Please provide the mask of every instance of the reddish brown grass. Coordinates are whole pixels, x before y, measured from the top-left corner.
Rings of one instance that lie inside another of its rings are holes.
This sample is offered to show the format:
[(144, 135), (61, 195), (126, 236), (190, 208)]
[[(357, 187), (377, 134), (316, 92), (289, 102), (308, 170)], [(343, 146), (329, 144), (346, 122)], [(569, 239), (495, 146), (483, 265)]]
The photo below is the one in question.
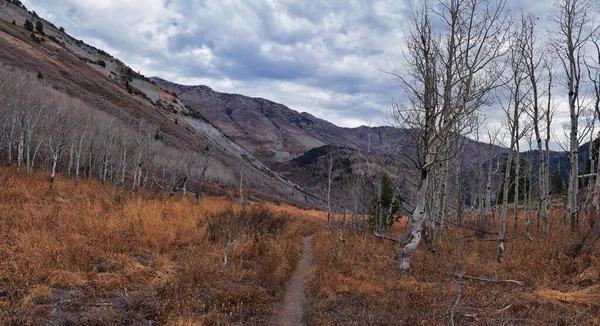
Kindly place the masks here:
[(266, 205), (273, 213), (287, 212), (290, 221), (271, 233), (257, 234), (245, 229), (229, 252), (229, 266), (221, 273), (223, 239), (211, 242), (207, 238), (207, 217), (228, 210), (233, 203), (223, 198), (209, 197), (197, 206), (192, 198), (171, 198), (147, 191), (134, 194), (122, 194), (109, 186), (103, 186), (95, 181), (74, 182), (60, 179), (50, 189), (43, 172), (30, 177), (16, 175), (12, 170), (0, 168), (0, 284), (0, 324), (17, 325), (46, 323), (99, 325), (114, 324), (128, 324), (150, 320), (163, 324), (183, 325), (206, 324), (258, 324), (274, 311), (282, 294), (283, 285), (290, 276), (299, 257), (302, 235), (322, 226), (322, 218), (312, 220), (320, 214), (284, 205)]
[[(524, 286), (506, 283), (493, 283), (467, 279), (463, 279), (463, 299), (458, 308), (456, 320), (457, 325), (598, 325), (600, 321), (600, 303), (598, 290), (589, 286), (599, 282), (600, 263), (597, 258), (590, 256), (572, 257), (568, 254), (573, 241), (580, 236), (571, 233), (559, 212), (553, 212), (550, 237), (543, 238), (541, 231), (533, 225), (533, 243), (526, 240), (522, 219), (517, 231), (513, 230), (511, 221), (507, 231), (508, 237), (518, 237), (507, 244), (505, 262), (496, 262), (497, 243), (492, 241), (476, 241), (474, 237), (464, 238), (475, 232), (454, 227), (444, 231), (443, 242), (437, 253), (429, 253), (423, 246), (413, 255), (410, 272), (400, 273), (396, 268), (398, 247), (390, 242), (380, 240), (369, 234), (354, 236), (345, 233), (329, 234), (323, 231), (315, 236), (315, 263), (309, 278), (311, 298), (307, 320), (310, 325), (447, 325), (451, 308), (456, 298), (456, 286), (445, 273), (453, 274), (464, 268), (465, 275), (493, 279), (510, 279), (523, 282)], [(391, 233), (402, 234), (407, 231), (404, 218)], [(491, 226), (497, 230), (497, 220)]]

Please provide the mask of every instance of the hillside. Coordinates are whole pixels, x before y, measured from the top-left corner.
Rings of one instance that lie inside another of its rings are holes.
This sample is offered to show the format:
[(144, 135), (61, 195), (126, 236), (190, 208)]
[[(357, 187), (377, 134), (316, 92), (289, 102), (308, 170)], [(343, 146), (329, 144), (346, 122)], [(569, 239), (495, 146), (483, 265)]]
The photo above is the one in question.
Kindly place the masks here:
[[(156, 128), (162, 142), (177, 149), (197, 151), (210, 145), (216, 162), (210, 170), (209, 179), (228, 185), (236, 184), (242, 170), (247, 169), (248, 183), (253, 189), (251, 193), (260, 197), (322, 207), (325, 180), (319, 171), (319, 161), (299, 169), (294, 159), (314, 148), (331, 145), (350, 149), (347, 159), (357, 163), (367, 155), (373, 156), (368, 166), (358, 164), (353, 171), (357, 172), (369, 170), (369, 183), (376, 183), (382, 170), (392, 173), (410, 205), (415, 184), (412, 174), (401, 172), (414, 169), (408, 158), (417, 155), (406, 140), (403, 131), (389, 127), (374, 127), (342, 128), (306, 113), (300, 113), (283, 105), (264, 99), (234, 94), (219, 93), (206, 86), (183, 86), (158, 78), (148, 78), (134, 71), (106, 52), (74, 39), (48, 21), (7, 2), (1, 2), (0, 9), (0, 63), (42, 75), (47, 84), (73, 98), (78, 99), (133, 126), (142, 120)], [(22, 26), (26, 19), (44, 22), (44, 41), (38, 44)], [(465, 139), (465, 158), (487, 153), (489, 146)], [(473, 169), (476, 160), (466, 160), (461, 170), (466, 173)], [(343, 206), (344, 196), (340, 193), (337, 206)], [(341, 189), (345, 185), (338, 181), (335, 186)], [(494, 148), (495, 153), (503, 152), (502, 148)]]
[(317, 118), (306, 112), (300, 113), (281, 104), (260, 98), (254, 98), (237, 94), (219, 93), (206, 86), (188, 86), (180, 85), (157, 78), (151, 79), (162, 88), (175, 93), (188, 105), (190, 109), (197, 112), (213, 123), (223, 132), (262, 161), (268, 164), (287, 161), (313, 148), (328, 144), (355, 148), (366, 152), (369, 147), (369, 131), (371, 135), (371, 150), (376, 153), (383, 144), (390, 141), (391, 137), (387, 134), (392, 129), (388, 127), (367, 128), (369, 127), (347, 128), (342, 128), (322, 119)]
[[(155, 85), (147, 78), (133, 71), (118, 59), (113, 57), (101, 49), (97, 49), (71, 37), (49, 22), (6, 1), (0, 1), (0, 65), (16, 68), (42, 76), (44, 83), (74, 99), (82, 101), (95, 109), (108, 113), (128, 125), (135, 126), (142, 121), (156, 128), (156, 133), (161, 135), (161, 141), (175, 149), (196, 151), (209, 145), (213, 148), (212, 155), (215, 161), (211, 170), (210, 179), (219, 181), (226, 185), (236, 184), (241, 164), (251, 177), (248, 184), (254, 189), (253, 194), (266, 198), (300, 203), (315, 204), (317, 199), (311, 199), (310, 194), (305, 194), (296, 186), (280, 178), (214, 127), (200, 116), (194, 115), (189, 116), (190, 112), (174, 95)], [(44, 21), (44, 36), (26, 31), (23, 27), (25, 20)]]

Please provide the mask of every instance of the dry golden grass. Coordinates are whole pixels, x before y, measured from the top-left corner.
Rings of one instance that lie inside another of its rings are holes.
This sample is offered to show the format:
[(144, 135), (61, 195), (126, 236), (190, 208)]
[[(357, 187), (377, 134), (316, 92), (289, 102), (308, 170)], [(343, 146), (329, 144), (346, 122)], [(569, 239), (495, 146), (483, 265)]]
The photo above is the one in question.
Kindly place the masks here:
[(229, 252), (229, 266), (221, 273), (224, 238), (209, 240), (207, 217), (229, 210), (233, 203), (224, 198), (210, 197), (197, 206), (192, 198), (169, 198), (162, 194), (147, 192), (121, 194), (110, 186), (103, 186), (94, 181), (73, 182), (59, 178), (51, 190), (43, 173), (28, 177), (20, 176), (5, 168), (0, 168), (0, 279), (0, 324), (15, 325), (38, 324), (50, 321), (59, 324), (127, 324), (152, 319), (161, 324), (183, 325), (258, 324), (274, 311), (282, 294), (283, 285), (293, 271), (301, 249), (301, 236), (323, 226), (318, 212), (304, 210), (284, 205), (268, 205), (274, 212), (285, 212), (290, 216), (286, 225), (270, 234), (245, 229)]
[[(456, 286), (445, 273), (453, 274), (464, 268), (465, 275), (493, 279), (510, 279), (524, 282), (523, 286), (507, 283), (494, 283), (469, 279), (463, 279), (463, 299), (457, 309), (456, 324), (461, 325), (600, 325), (600, 300), (597, 287), (589, 287), (599, 282), (600, 262), (593, 256), (572, 257), (568, 254), (572, 243), (579, 236), (570, 233), (559, 212), (554, 212), (551, 222), (551, 234), (546, 239), (534, 225), (533, 242), (529, 242), (524, 234), (524, 226), (521, 220), (518, 231), (512, 230), (512, 220), (507, 229), (508, 237), (518, 237), (507, 244), (505, 262), (496, 262), (497, 243), (493, 241), (479, 241), (472, 237), (473, 231), (452, 227), (444, 233), (442, 245), (436, 253), (429, 253), (423, 246), (413, 255), (410, 273), (399, 273), (396, 268), (398, 247), (390, 242), (377, 239), (371, 234), (352, 236), (346, 233), (329, 234), (323, 231), (315, 236), (315, 260), (309, 279), (311, 299), (307, 320), (310, 325), (447, 325), (451, 308), (456, 298)], [(409, 230), (402, 219), (390, 233), (402, 235)]]

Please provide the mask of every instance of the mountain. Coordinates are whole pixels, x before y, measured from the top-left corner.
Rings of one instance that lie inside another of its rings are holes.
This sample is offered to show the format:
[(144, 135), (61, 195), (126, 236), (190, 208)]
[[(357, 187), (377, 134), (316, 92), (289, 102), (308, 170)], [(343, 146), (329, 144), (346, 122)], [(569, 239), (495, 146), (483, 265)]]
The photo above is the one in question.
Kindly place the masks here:
[(393, 128), (385, 127), (369, 128), (364, 126), (356, 128), (343, 128), (305, 112), (301, 113), (291, 109), (284, 105), (260, 98), (256, 98), (235, 94), (219, 93), (206, 86), (189, 86), (179, 85), (156, 77), (151, 79), (160, 87), (174, 93), (192, 109), (213, 123), (225, 134), (267, 164), (287, 161), (313, 148), (329, 144), (354, 148), (366, 151), (369, 146), (369, 139), (368, 132), (371, 131), (371, 149), (376, 152), (384, 140), (386, 132)]
[[(36, 74), (44, 83), (74, 99), (80, 100), (95, 109), (108, 113), (134, 129), (142, 121), (156, 128), (156, 133), (164, 144), (175, 149), (186, 151), (198, 151), (210, 144), (213, 160), (211, 180), (217, 180), (223, 185), (235, 186), (238, 182), (240, 170), (246, 170), (245, 174), (252, 177), (246, 181), (252, 189), (251, 193), (270, 200), (285, 200), (293, 203), (315, 205), (320, 202), (319, 198), (314, 198), (294, 184), (281, 178), (202, 117), (194, 114), (174, 95), (155, 85), (153, 81), (134, 71), (118, 59), (105, 52), (72, 37), (59, 28), (30, 11), (6, 1), (0, 1), (0, 65)], [(26, 30), (24, 26), (26, 20), (43, 23), (44, 29), (43, 34)]]
[[(274, 200), (283, 200), (304, 205), (318, 206), (323, 204), (323, 192), (326, 182), (321, 165), (326, 151), (310, 152), (316, 149), (336, 150), (348, 176), (336, 180), (336, 189), (342, 203), (347, 182), (355, 175), (367, 172), (372, 189), (384, 170), (390, 172), (396, 179), (409, 205), (417, 176), (412, 161), (417, 153), (406, 139), (407, 131), (388, 127), (372, 127), (343, 128), (304, 112), (300, 113), (283, 105), (265, 99), (217, 92), (206, 86), (184, 86), (157, 77), (149, 78), (133, 70), (118, 59), (103, 51), (74, 38), (34, 13), (6, 1), (0, 1), (0, 64), (39, 74), (52, 87), (95, 108), (108, 113), (133, 127), (142, 120), (154, 127), (162, 142), (176, 149), (195, 151), (210, 146), (216, 162), (211, 179), (234, 187), (242, 170), (255, 195)], [(474, 157), (487, 157), (489, 150), (502, 154), (505, 149), (494, 147), (465, 138), (464, 155), (467, 159), (461, 169), (461, 173), (469, 173), (481, 160)], [(44, 35), (28, 31), (23, 27), (26, 20), (44, 23)], [(300, 165), (298, 159), (304, 155), (311, 158)]]

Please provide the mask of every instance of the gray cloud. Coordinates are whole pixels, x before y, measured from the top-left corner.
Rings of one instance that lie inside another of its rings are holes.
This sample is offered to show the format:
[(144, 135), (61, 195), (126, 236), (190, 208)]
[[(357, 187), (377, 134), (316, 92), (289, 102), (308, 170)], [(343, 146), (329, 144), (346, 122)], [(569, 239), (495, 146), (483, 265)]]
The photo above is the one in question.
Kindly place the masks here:
[(270, 1), (218, 1), (170, 0), (128, 1), (106, 0), (101, 2), (89, 0), (25, 0), (25, 4), (58, 25), (63, 26), (74, 36), (108, 51), (145, 75), (156, 75), (186, 84), (205, 84), (217, 90), (267, 98), (345, 126), (356, 126), (367, 116), (382, 117), (398, 88), (379, 68), (391, 70), (400, 57), (401, 45), (401, 6), (390, 1), (328, 1), (324, 2)]
[[(71, 35), (106, 50), (145, 75), (154, 75), (185, 84), (205, 84), (216, 90), (266, 98), (286, 105), (299, 111), (304, 111), (342, 126), (359, 126), (368, 116), (378, 122), (385, 117), (385, 111), (393, 99), (402, 99), (402, 93), (398, 84), (382, 71), (403, 71), (403, 32), (408, 21), (405, 5), (409, 2), (386, 0), (364, 1), (333, 0), (329, 1), (205, 0), (23, 0), (26, 5), (60, 26), (64, 26)], [(533, 1), (523, 4), (525, 11), (531, 11), (540, 17), (540, 28), (544, 30), (550, 5), (545, 2)], [(499, 123), (503, 116), (497, 112), (489, 112), (490, 121)], [(513, 12), (519, 11), (519, 3), (510, 0)]]

